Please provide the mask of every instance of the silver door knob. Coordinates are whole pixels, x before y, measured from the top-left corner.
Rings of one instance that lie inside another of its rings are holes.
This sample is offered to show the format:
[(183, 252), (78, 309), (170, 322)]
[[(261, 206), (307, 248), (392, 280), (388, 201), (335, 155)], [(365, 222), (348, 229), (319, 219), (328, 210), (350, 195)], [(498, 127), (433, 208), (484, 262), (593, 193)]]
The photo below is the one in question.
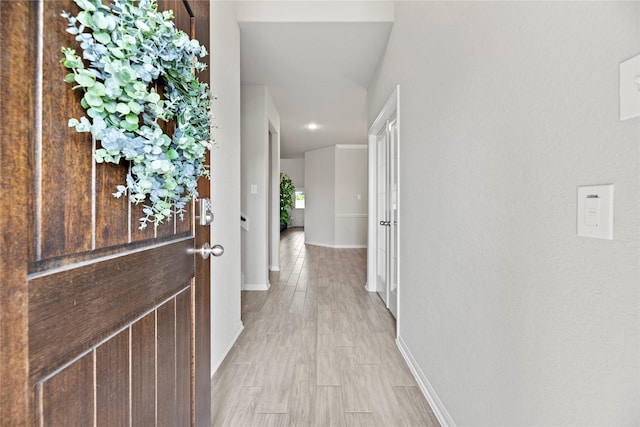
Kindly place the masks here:
[(211, 255), (218, 257), (224, 254), (224, 250), (223, 246), (218, 244), (211, 247), (207, 241), (200, 249), (189, 248), (187, 251), (190, 254), (199, 254), (203, 259), (207, 259)]

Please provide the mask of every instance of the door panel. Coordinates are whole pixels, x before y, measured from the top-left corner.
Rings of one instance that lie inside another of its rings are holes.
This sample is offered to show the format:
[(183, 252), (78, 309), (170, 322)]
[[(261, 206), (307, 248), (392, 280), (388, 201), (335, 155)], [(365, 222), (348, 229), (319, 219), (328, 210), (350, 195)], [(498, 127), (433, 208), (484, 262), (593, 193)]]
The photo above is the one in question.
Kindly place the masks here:
[(377, 206), (377, 267), (377, 291), (380, 296), (387, 306), (388, 302), (388, 244), (388, 229), (385, 224), (388, 218), (388, 203), (387, 199), (388, 181), (387, 159), (388, 143), (388, 136), (386, 126), (377, 136), (377, 198), (376, 196)]
[(84, 356), (49, 379), (35, 385), (38, 393), (36, 404), (36, 417), (38, 425), (51, 426), (81, 426), (94, 421), (94, 388), (92, 383), (86, 379), (92, 378), (94, 370), (94, 358), (92, 352)]
[(96, 399), (99, 403), (96, 408), (96, 416), (97, 426), (123, 426), (128, 424), (129, 416), (129, 357), (130, 350), (129, 345), (130, 329), (126, 329), (97, 348), (95, 352), (96, 381)]
[[(60, 15), (62, 10), (79, 11), (72, 0), (50, 1), (23, 1), (0, 2), (2, 49), (1, 85), (4, 91), (1, 102), (0, 143), (0, 197), (1, 221), (0, 270), (2, 277), (0, 297), (0, 425), (82, 426), (87, 425), (210, 425), (210, 365), (209, 262), (186, 251), (209, 240), (209, 228), (195, 226), (191, 206), (184, 221), (171, 221), (157, 228), (137, 229), (142, 208), (112, 196), (116, 186), (124, 181), (129, 165), (93, 164), (92, 155), (95, 144), (89, 135), (67, 127), (68, 118), (84, 116), (79, 94), (63, 81), (66, 71), (60, 63), (60, 46), (77, 46)], [(179, 27), (206, 44), (209, 38), (209, 2), (200, 1), (188, 3), (174, 0), (160, 3), (160, 9), (174, 8)], [(208, 180), (201, 181), (200, 195), (208, 197)], [(199, 78), (209, 81), (205, 72)]]
[(377, 165), (376, 174), (377, 189), (376, 193), (377, 213), (376, 224), (377, 244), (376, 249), (377, 253), (376, 266), (377, 285), (376, 290), (393, 316), (397, 318), (397, 307), (398, 295), (397, 288), (398, 271), (397, 267), (398, 259), (398, 171), (397, 152), (398, 130), (397, 115), (393, 112), (376, 136), (376, 161)]
[(155, 375), (156, 369), (155, 344), (156, 312), (152, 311), (130, 327), (131, 341), (131, 414), (132, 426), (153, 426), (155, 422), (156, 409), (155, 404), (156, 388)]
[(398, 126), (395, 114), (388, 123), (388, 142), (389, 146), (388, 151), (389, 158), (388, 167), (388, 173), (389, 177), (387, 190), (388, 194), (389, 230), (389, 242), (388, 246), (389, 254), (387, 259), (389, 272), (388, 281), (388, 307), (391, 313), (397, 318), (397, 309), (398, 293), (397, 289), (398, 281), (398, 272), (397, 268), (398, 260), (398, 177), (397, 146)]

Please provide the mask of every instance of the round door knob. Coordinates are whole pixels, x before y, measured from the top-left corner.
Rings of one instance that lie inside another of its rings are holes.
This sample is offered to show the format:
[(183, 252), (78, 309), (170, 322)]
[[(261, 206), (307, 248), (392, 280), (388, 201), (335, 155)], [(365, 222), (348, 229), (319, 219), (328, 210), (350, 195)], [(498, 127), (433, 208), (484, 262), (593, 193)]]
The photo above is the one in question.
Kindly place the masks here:
[(207, 241), (200, 249), (196, 249), (192, 248), (188, 249), (188, 254), (199, 254), (203, 259), (207, 259), (212, 255), (216, 257), (223, 255), (224, 249), (222, 245), (217, 244), (211, 247)]
[(212, 255), (216, 257), (223, 255), (224, 251), (224, 247), (221, 245), (217, 244), (210, 248), (211, 254)]

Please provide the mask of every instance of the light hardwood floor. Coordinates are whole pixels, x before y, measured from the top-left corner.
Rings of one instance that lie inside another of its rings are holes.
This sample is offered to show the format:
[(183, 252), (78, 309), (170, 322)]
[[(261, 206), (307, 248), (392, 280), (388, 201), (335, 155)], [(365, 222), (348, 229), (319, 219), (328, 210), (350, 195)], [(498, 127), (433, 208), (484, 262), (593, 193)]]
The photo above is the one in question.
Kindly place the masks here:
[(245, 329), (214, 377), (212, 393), (213, 426), (439, 426), (394, 342), (395, 322), (377, 295), (364, 290), (366, 271), (366, 249), (332, 249), (304, 244), (304, 233), (298, 230), (287, 230), (282, 235), (280, 246), (280, 274), (271, 274), (271, 289), (267, 291), (242, 291), (242, 318)]

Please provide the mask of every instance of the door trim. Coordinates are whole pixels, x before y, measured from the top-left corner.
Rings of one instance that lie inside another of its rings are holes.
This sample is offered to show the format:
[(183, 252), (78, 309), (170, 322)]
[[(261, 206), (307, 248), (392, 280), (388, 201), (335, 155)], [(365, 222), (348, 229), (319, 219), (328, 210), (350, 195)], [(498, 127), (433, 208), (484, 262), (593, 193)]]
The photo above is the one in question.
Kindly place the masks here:
[[(378, 225), (376, 221), (377, 197), (376, 185), (377, 181), (377, 159), (376, 136), (387, 125), (387, 121), (395, 114), (398, 126), (397, 155), (396, 162), (398, 166), (398, 173), (399, 175), (400, 155), (400, 129), (401, 125), (400, 118), (400, 87), (398, 84), (390, 95), (387, 101), (368, 131), (369, 164), (368, 189), (368, 235), (369, 249), (367, 253), (367, 283), (365, 287), (368, 292), (376, 292), (377, 251), (375, 250), (376, 232)], [(396, 282), (398, 286), (398, 294), (396, 328), (396, 332), (399, 331), (400, 321), (400, 298), (401, 290), (399, 273), (401, 260), (400, 248), (401, 232), (401, 222), (398, 220), (397, 231), (397, 256), (398, 254), (397, 268), (398, 274), (396, 278)], [(397, 198), (398, 208), (398, 216), (400, 216), (401, 200), (401, 191), (400, 178), (398, 178)]]

